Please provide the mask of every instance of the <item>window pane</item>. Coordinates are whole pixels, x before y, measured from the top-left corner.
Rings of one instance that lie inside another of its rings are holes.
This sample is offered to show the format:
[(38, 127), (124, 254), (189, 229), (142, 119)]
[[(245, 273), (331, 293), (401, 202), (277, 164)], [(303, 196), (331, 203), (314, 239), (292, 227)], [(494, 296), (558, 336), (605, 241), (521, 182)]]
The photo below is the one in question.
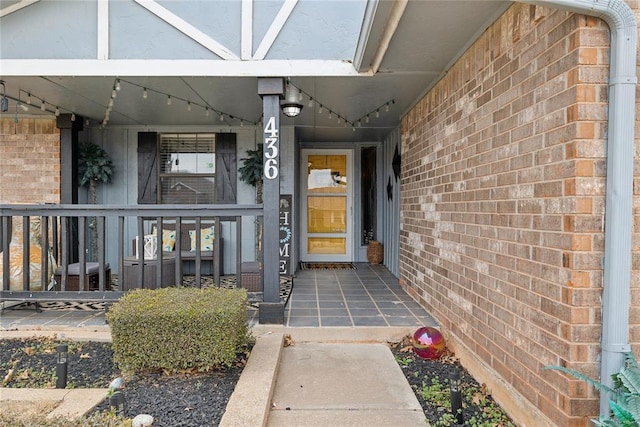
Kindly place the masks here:
[(185, 134), (160, 134), (160, 193), (161, 203), (182, 204), (213, 204), (215, 199), (214, 191), (215, 175), (215, 134), (204, 134), (189, 133)]
[(308, 244), (308, 254), (346, 254), (346, 238), (310, 238), (307, 240)]
[(163, 203), (172, 204), (214, 204), (214, 178), (199, 176), (195, 177), (185, 176), (166, 176), (161, 178), (161, 199)]

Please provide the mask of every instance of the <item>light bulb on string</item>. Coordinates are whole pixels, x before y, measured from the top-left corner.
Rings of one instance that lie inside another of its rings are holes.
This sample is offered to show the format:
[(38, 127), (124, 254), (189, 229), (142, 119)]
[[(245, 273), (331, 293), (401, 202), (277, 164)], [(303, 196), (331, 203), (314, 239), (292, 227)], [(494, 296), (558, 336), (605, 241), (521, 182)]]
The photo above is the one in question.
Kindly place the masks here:
[(76, 121), (76, 116), (74, 112), (72, 112), (71, 117), (71, 121), (74, 122)]
[(108, 102), (108, 108), (113, 107), (114, 103), (114, 102), (113, 98), (109, 98), (111, 99)]
[(240, 121), (240, 126), (243, 127), (244, 125), (244, 121), (242, 118)]
[(31, 105), (31, 95), (29, 92), (27, 98), (26, 103), (29, 105)]
[(375, 115), (376, 118), (379, 118), (380, 116), (379, 109), (377, 109)]
[(46, 104), (44, 100), (42, 100), (41, 105), (40, 107), (41, 111), (45, 111), (46, 109)]
[(112, 89), (111, 98), (115, 98), (117, 97), (117, 93), (115, 87)]
[(189, 113), (192, 109), (191, 104), (189, 101), (187, 104), (187, 111), (189, 111)]
[(322, 114), (323, 110), (323, 106), (321, 105), (320, 105), (318, 110), (318, 114)]
[(117, 79), (116, 82), (115, 90), (119, 91), (121, 90), (121, 86), (120, 79)]
[(224, 114), (222, 113), (220, 113), (219, 119), (220, 121), (224, 121)]
[(328, 118), (331, 119), (332, 119), (332, 112), (330, 109)]
[(308, 107), (311, 107), (309, 108), (313, 107), (314, 101), (312, 97), (311, 96), (308, 103)]
[(169, 94), (167, 97), (167, 105), (171, 105), (172, 102), (171, 97)]
[(148, 93), (147, 88), (143, 88), (143, 92), (142, 97), (143, 99), (147, 99), (148, 95)]
[(370, 119), (368, 114), (365, 119), (365, 122), (368, 123), (370, 122)]
[(59, 107), (56, 106), (55, 112), (55, 116), (57, 117), (60, 116), (60, 111)]
[(209, 117), (210, 113), (209, 107), (206, 107), (205, 109), (205, 113), (206, 117)]
[(389, 112), (389, 105), (388, 102), (385, 106), (385, 112)]

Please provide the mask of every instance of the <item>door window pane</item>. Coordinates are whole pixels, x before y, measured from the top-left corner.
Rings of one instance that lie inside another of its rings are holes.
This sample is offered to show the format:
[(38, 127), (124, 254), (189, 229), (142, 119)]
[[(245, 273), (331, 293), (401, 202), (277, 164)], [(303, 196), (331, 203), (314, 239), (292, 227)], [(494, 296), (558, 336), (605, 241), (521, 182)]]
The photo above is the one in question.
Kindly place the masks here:
[(307, 241), (307, 254), (346, 254), (346, 238), (322, 238), (310, 237)]
[(308, 233), (345, 233), (347, 229), (346, 218), (346, 198), (341, 196), (339, 197), (326, 197), (312, 196), (308, 198), (307, 214), (308, 222)]

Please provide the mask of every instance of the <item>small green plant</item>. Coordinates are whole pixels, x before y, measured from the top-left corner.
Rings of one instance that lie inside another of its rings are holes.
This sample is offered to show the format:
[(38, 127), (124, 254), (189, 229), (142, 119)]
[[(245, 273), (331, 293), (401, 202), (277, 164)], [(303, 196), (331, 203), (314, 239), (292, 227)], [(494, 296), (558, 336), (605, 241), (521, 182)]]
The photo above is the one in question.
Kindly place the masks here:
[(611, 388), (581, 373), (574, 370), (559, 366), (547, 366), (545, 369), (557, 370), (571, 375), (578, 379), (586, 382), (594, 387), (599, 391), (609, 393), (609, 404), (611, 412), (611, 418), (609, 419), (602, 417), (592, 421), (596, 426), (611, 427), (616, 427), (620, 426), (629, 427), (640, 427), (640, 369), (633, 353), (626, 353), (624, 365), (617, 374), (612, 375), (614, 386), (615, 387)]
[(397, 355), (395, 357), (396, 361), (400, 366), (405, 367), (410, 365), (413, 361), (414, 360), (410, 357), (405, 357)]

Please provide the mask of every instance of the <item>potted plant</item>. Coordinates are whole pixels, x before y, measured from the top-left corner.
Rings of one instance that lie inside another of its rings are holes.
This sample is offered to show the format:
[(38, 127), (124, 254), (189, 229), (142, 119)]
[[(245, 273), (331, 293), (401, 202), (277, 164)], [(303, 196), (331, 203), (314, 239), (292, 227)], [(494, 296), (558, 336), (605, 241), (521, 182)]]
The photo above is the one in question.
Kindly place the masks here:
[[(79, 184), (82, 186), (89, 185), (88, 192), (90, 204), (97, 204), (97, 182), (109, 183), (114, 171), (114, 167), (111, 159), (104, 149), (96, 144), (88, 142), (81, 145), (79, 151), (78, 171), (79, 177)], [(96, 224), (96, 220), (93, 216), (88, 224), (91, 230), (91, 255), (93, 261), (97, 253), (97, 244), (98, 240)]]
[[(256, 203), (261, 204), (263, 201), (263, 144), (259, 143), (255, 150), (247, 150), (247, 157), (241, 159), (242, 165), (238, 170), (240, 174), (240, 180), (252, 186), (256, 189)], [(258, 217), (256, 220), (256, 259), (259, 260), (261, 251), (262, 221), (261, 222), (262, 217)]]

